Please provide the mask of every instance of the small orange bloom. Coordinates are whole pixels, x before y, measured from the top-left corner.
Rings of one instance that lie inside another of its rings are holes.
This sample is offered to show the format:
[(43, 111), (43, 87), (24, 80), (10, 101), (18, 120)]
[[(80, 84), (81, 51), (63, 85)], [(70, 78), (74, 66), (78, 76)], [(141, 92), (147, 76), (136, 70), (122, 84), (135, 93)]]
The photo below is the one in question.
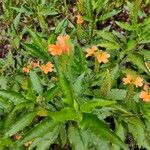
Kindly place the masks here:
[(30, 67), (28, 65), (27, 67), (23, 67), (23, 72), (25, 73), (29, 73), (30, 71)]
[(148, 91), (149, 87), (147, 84), (144, 84), (143, 89), (146, 91)]
[(137, 87), (142, 87), (143, 85), (143, 79), (141, 77), (137, 77), (133, 82), (133, 84)]
[(43, 65), (40, 67), (42, 71), (46, 74), (48, 74), (48, 72), (52, 72), (53, 70), (54, 65), (50, 62), (46, 63), (48, 64)]
[(80, 26), (83, 22), (82, 16), (80, 15), (75, 16), (77, 17), (77, 24), (80, 24)]
[(54, 56), (58, 56), (62, 54), (62, 50), (60, 46), (59, 45), (51, 44), (49, 45), (48, 46), (48, 50), (50, 54)]
[(86, 53), (86, 57), (92, 56), (97, 50), (97, 47), (96, 46), (92, 46), (92, 48), (88, 48), (86, 51), (87, 55)]
[(15, 138), (17, 140), (19, 140), (23, 137), (21, 135), (17, 134), (16, 133)]
[(32, 143), (32, 141), (28, 141), (30, 142), (27, 142), (23, 145), (26, 147), (30, 146)]
[(132, 82), (132, 76), (131, 75), (127, 75), (126, 77), (121, 80), (123, 80), (123, 84), (126, 85), (127, 84), (131, 84)]
[(39, 61), (35, 62), (32, 61), (30, 65), (33, 69), (34, 68), (39, 67), (40, 64)]
[(96, 56), (97, 59), (99, 63), (103, 63), (101, 62), (106, 63), (108, 62), (108, 59), (110, 56), (111, 55), (106, 52), (101, 51), (97, 53)]
[(68, 53), (69, 51), (72, 47), (71, 41), (70, 40), (70, 36), (68, 35), (59, 35), (57, 38), (57, 43), (60, 47), (61, 49), (64, 53)]
[(148, 102), (150, 102), (150, 93), (147, 91), (142, 91), (139, 96), (142, 100), (143, 98), (143, 101)]

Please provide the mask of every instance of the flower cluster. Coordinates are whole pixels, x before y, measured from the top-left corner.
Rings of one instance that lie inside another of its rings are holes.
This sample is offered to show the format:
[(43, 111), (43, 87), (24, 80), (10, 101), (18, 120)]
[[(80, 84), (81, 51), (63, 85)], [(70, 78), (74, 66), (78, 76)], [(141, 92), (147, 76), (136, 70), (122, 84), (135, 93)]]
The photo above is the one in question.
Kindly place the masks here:
[(108, 59), (110, 56), (111, 55), (106, 52), (101, 50), (97, 50), (99, 49), (95, 46), (91, 46), (93, 47), (87, 49), (86, 52), (86, 57), (89, 57), (94, 55), (99, 63), (107, 63), (108, 61)]
[(46, 74), (48, 74), (48, 73), (53, 71), (53, 69), (54, 65), (50, 62), (48, 62), (45, 64), (40, 66), (40, 65), (39, 61), (35, 62), (32, 61), (27, 67), (23, 67), (23, 72), (25, 73), (29, 73), (31, 69), (33, 69), (37, 67), (39, 67), (41, 70), (42, 71)]
[(149, 86), (145, 84), (144, 86), (143, 79), (142, 78), (138, 76), (135, 78), (129, 74), (127, 76), (123, 78), (123, 83), (124, 85), (131, 84), (135, 85), (137, 87), (142, 87), (143, 85), (143, 89), (140, 94), (139, 97), (140, 98), (144, 101), (146, 102), (150, 102), (150, 93), (148, 89), (149, 89)]
[(144, 85), (143, 89), (140, 94), (139, 96), (142, 100), (146, 102), (150, 102), (150, 93), (149, 86), (148, 85)]
[(31, 61), (29, 65), (25, 67), (23, 67), (23, 72), (25, 73), (29, 73), (31, 69), (33, 69), (37, 67), (39, 67), (40, 64), (38, 60), (37, 62)]
[(68, 35), (59, 35), (57, 38), (56, 44), (49, 44), (48, 47), (48, 51), (51, 55), (56, 56), (62, 55), (64, 53), (70, 54), (69, 53), (72, 48), (73, 48), (73, 44), (71, 43), (70, 36)]
[(136, 78), (129, 74), (127, 75), (125, 75), (127, 76), (123, 78), (123, 83), (124, 85), (131, 84), (135, 85), (137, 87), (142, 87), (143, 85), (143, 79), (139, 76), (136, 77)]

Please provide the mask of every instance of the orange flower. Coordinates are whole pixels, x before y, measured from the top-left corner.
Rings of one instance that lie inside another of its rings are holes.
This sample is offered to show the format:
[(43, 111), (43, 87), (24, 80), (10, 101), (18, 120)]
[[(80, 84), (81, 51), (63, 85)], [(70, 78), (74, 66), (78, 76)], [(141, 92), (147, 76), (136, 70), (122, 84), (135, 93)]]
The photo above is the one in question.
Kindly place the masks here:
[(52, 72), (53, 71), (53, 67), (54, 65), (50, 62), (46, 63), (48, 64), (43, 65), (40, 67), (42, 71), (46, 74), (48, 74), (48, 72)]
[(143, 86), (143, 79), (141, 77), (137, 77), (133, 82), (133, 83), (137, 88), (138, 86), (141, 87)]
[(149, 87), (147, 84), (144, 84), (143, 89), (146, 91), (148, 91)]
[(123, 84), (126, 85), (127, 84), (131, 84), (132, 82), (132, 76), (131, 75), (127, 75), (126, 77), (121, 80), (123, 80)]
[(143, 98), (143, 101), (148, 102), (150, 102), (150, 93), (147, 91), (142, 91), (139, 96), (142, 100)]
[(134, 79), (134, 77), (129, 74), (124, 78), (123, 79), (124, 84), (123, 82), (124, 85), (128, 84), (132, 84), (136, 86), (137, 87), (142, 87), (143, 85), (143, 79), (140, 77), (139, 76)]
[(25, 73), (29, 73), (30, 71), (30, 67), (28, 65), (27, 67), (23, 67), (23, 72)]
[(96, 56), (97, 59), (99, 63), (103, 63), (101, 62), (106, 63), (108, 62), (108, 59), (110, 56), (111, 55), (106, 52), (101, 51), (97, 53)]
[(34, 68), (39, 67), (40, 64), (39, 61), (35, 62), (32, 61), (30, 65), (33, 69)]
[(17, 140), (19, 140), (23, 137), (21, 135), (17, 134), (16, 133), (15, 138)]
[(72, 47), (71, 41), (70, 40), (70, 36), (68, 35), (59, 35), (57, 38), (57, 43), (60, 47), (61, 49), (64, 53), (68, 53), (69, 51)]
[(77, 17), (77, 24), (80, 24), (80, 26), (83, 22), (82, 16), (80, 15), (75, 16)]
[(60, 46), (59, 45), (51, 44), (49, 45), (48, 46), (48, 50), (50, 54), (54, 56), (58, 56), (62, 54), (62, 50)]
[(28, 141), (30, 142), (27, 142), (23, 145), (26, 147), (30, 146), (32, 143), (32, 141)]
[(92, 48), (88, 48), (86, 51), (87, 55), (86, 53), (86, 57), (92, 56), (97, 50), (97, 47), (96, 46), (92, 46)]

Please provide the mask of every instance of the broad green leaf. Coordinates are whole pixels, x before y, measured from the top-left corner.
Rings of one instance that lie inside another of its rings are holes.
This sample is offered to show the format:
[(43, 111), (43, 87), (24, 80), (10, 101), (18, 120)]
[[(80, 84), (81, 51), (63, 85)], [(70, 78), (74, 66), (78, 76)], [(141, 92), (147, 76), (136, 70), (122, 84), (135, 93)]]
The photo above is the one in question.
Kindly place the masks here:
[(58, 34), (59, 34), (63, 31), (62, 30), (66, 28), (68, 24), (68, 20), (66, 18), (64, 19), (60, 22), (59, 23), (55, 29), (55, 33)]
[(97, 45), (98, 46), (103, 47), (107, 49), (111, 49), (109, 50), (113, 49), (112, 50), (114, 49), (119, 50), (120, 49), (120, 45), (116, 43), (108, 42), (104, 42)]
[(11, 103), (5, 99), (4, 100), (1, 96), (0, 98), (0, 108), (8, 110), (11, 108)]
[(57, 60), (55, 60), (56, 67), (58, 75), (59, 85), (60, 88), (64, 96), (64, 100), (63, 98), (64, 103), (65, 103), (70, 106), (73, 106), (73, 97), (72, 88), (69, 81), (68, 80), (65, 75), (60, 68), (60, 66), (58, 64)]
[(93, 19), (93, 13), (92, 0), (87, 0), (85, 1), (86, 5), (86, 13), (87, 15), (90, 19), (91, 22)]
[(41, 95), (42, 95), (43, 91), (43, 88), (40, 80), (37, 74), (35, 73), (37, 72), (31, 71), (30, 72), (30, 78), (34, 91)]
[(8, 99), (9, 101), (14, 103), (14, 105), (27, 101), (22, 95), (12, 91), (0, 90), (0, 96), (5, 99)]
[(44, 95), (45, 101), (47, 102), (52, 100), (58, 91), (58, 87), (56, 86), (53, 87), (45, 92)]
[(24, 47), (28, 53), (29, 53), (35, 57), (36, 57), (40, 58), (44, 60), (48, 60), (48, 56), (46, 52), (42, 51), (43, 50), (39, 48), (33, 44), (29, 44), (27, 43), (22, 45), (24, 46)]
[(129, 54), (127, 60), (128, 61), (129, 61), (133, 64), (135, 65), (140, 69), (147, 73), (149, 73), (149, 72), (145, 64), (143, 56), (138, 53), (132, 53), (134, 54)]
[(69, 126), (68, 131), (68, 135), (69, 141), (72, 146), (73, 149), (76, 150), (85, 150), (86, 149), (84, 145), (83, 141), (81, 137), (79, 129), (72, 126)]
[(19, 25), (21, 14), (20, 12), (16, 17), (13, 22), (15, 29), (17, 30)]
[(116, 103), (116, 101), (112, 101), (101, 99), (95, 99), (88, 101), (82, 104), (81, 104), (80, 108), (81, 112), (90, 112), (97, 107), (100, 107), (112, 105)]
[(20, 145), (21, 145), (29, 141), (33, 141), (34, 139), (42, 137), (47, 133), (53, 131), (57, 124), (58, 125), (59, 123), (49, 118), (45, 118), (47, 119), (42, 120), (40, 123), (36, 124), (36, 126), (32, 128), (30, 132), (26, 134), (24, 138), (23, 139), (22, 141), (21, 139)]
[(113, 16), (118, 14), (119, 12), (120, 14), (120, 10), (116, 11), (118, 10), (113, 10), (109, 12), (108, 12), (105, 14), (101, 15), (100, 20), (104, 21), (105, 20)]
[(5, 129), (7, 129), (14, 121), (17, 113), (15, 112), (21, 112), (23, 108), (24, 110), (27, 109), (25, 110), (32, 108), (34, 106), (33, 102), (28, 102), (30, 101), (26, 102), (23, 102), (15, 106), (13, 110), (8, 114), (5, 120), (4, 125)]
[(127, 30), (128, 31), (132, 31), (133, 29), (131, 25), (129, 23), (125, 22), (121, 22), (115, 21), (117, 25), (123, 29)]
[[(42, 137), (38, 138), (36, 138), (28, 148), (28, 150), (33, 150), (36, 146), (41, 150), (42, 150), (42, 148), (47, 150), (52, 143), (53, 145), (53, 143), (56, 139), (58, 137), (59, 131), (60, 126), (58, 124), (54, 129), (54, 130), (47, 133)], [(42, 146), (43, 144), (43, 148)]]
[(111, 90), (108, 95), (107, 98), (108, 99), (120, 100), (124, 100), (126, 96), (127, 92), (127, 90), (121, 89), (111, 89)]
[[(115, 120), (115, 124), (116, 128), (115, 131), (116, 133), (121, 139), (123, 142), (125, 139), (125, 130), (121, 123), (119, 123), (116, 121)], [(120, 150), (120, 147), (118, 145), (114, 144), (111, 146), (113, 146), (113, 150)], [(117, 122), (117, 123), (116, 124), (116, 122)]]
[(83, 80), (85, 75), (85, 72), (81, 74), (76, 80), (73, 86), (74, 90), (77, 95), (81, 93), (83, 88), (82, 85)]
[(143, 49), (139, 52), (142, 56), (143, 54), (144, 59), (148, 61), (149, 59), (150, 61), (150, 50), (145, 50)]
[(116, 37), (110, 32), (105, 31), (101, 30), (103, 31), (96, 31), (97, 36), (98, 37), (96, 38), (101, 37), (106, 40), (110, 42), (112, 42), (116, 43), (117, 41)]
[(28, 113), (26, 114), (16, 121), (12, 127), (9, 128), (11, 129), (7, 132), (6, 132), (5, 136), (11, 136), (15, 134), (23, 129), (31, 123), (36, 115), (36, 112), (30, 112), (32, 113)]
[(133, 136), (136, 141), (138, 146), (140, 147), (138, 148), (144, 147), (148, 149), (150, 149), (150, 145), (148, 139), (146, 138), (145, 127), (142, 121), (138, 118), (132, 117), (133, 118), (128, 118), (128, 127), (129, 131)]
[(46, 6), (44, 6), (41, 10), (41, 14), (45, 16), (50, 15), (48, 16), (53, 16), (58, 14), (58, 12), (50, 5)]
[(7, 84), (8, 81), (6, 77), (2, 76), (0, 78), (0, 88), (4, 90), (6, 90)]
[(47, 134), (42, 138), (41, 139), (38, 144), (36, 150), (48, 150), (52, 143), (53, 144), (57, 138), (59, 134), (59, 126), (56, 126), (53, 131)]
[(77, 121), (81, 118), (80, 114), (76, 112), (73, 108), (67, 107), (59, 111), (53, 112), (49, 112), (49, 116), (54, 120), (59, 121), (65, 121), (70, 120)]
[(89, 130), (99, 137), (101, 137), (115, 144), (116, 144), (125, 150), (129, 150), (129, 149), (117, 135), (111, 130), (110, 129), (105, 122), (102, 121), (98, 119), (95, 115), (89, 114), (83, 114), (83, 119), (80, 123), (81, 128), (83, 128), (85, 130)]
[(31, 36), (34, 43), (35, 44), (39, 46), (39, 47), (43, 49), (42, 44), (42, 39), (39, 37), (37, 33), (32, 30), (28, 28), (27, 27), (27, 31), (30, 33), (30, 37)]

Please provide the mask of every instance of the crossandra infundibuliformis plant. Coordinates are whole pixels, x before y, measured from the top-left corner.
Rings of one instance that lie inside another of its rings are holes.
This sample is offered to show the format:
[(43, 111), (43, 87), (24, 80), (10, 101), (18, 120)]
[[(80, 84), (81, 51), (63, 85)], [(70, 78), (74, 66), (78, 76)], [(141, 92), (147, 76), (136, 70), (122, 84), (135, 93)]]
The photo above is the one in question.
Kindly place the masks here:
[[(131, 135), (134, 139), (134, 143), (143, 148), (150, 149), (149, 142), (149, 101), (150, 97), (149, 92), (149, 50), (148, 46), (149, 42), (149, 19), (146, 15), (141, 23), (137, 22), (135, 14), (134, 4), (128, 3), (125, 8), (129, 11), (131, 22), (125, 23), (116, 21), (117, 25), (124, 29), (121, 33), (114, 29), (107, 27), (100, 31), (96, 29), (95, 24), (89, 19), (93, 14), (94, 7), (99, 8), (89, 0), (88, 9), (92, 10), (90, 14), (85, 12), (84, 16), (78, 15), (76, 25), (71, 28), (68, 18), (63, 19), (51, 34), (49, 38), (42, 34), (28, 27), (25, 31), (30, 34), (30, 38), (22, 45), (26, 55), (24, 59), (24, 65), (20, 64), (18, 60), (18, 66), (24, 66), (21, 68), (13, 69), (11, 80), (15, 76), (15, 86), (10, 88), (8, 84), (13, 85), (9, 82), (1, 87), (0, 94), (1, 121), (0, 126), (0, 149), (49, 149), (53, 149), (54, 143), (58, 145), (63, 149), (68, 148), (85, 150), (88, 149), (128, 149), (127, 142), (127, 137)], [(7, 74), (8, 68), (2, 70), (3, 74)], [(82, 42), (82, 38), (85, 38), (86, 43)], [(8, 59), (13, 58), (10, 53)], [(83, 31), (88, 33), (82, 36)], [(4, 65), (7, 58), (2, 61)], [(89, 30), (89, 33), (86, 29), (87, 26)], [(140, 12), (136, 14), (140, 14), (144, 15)]]

